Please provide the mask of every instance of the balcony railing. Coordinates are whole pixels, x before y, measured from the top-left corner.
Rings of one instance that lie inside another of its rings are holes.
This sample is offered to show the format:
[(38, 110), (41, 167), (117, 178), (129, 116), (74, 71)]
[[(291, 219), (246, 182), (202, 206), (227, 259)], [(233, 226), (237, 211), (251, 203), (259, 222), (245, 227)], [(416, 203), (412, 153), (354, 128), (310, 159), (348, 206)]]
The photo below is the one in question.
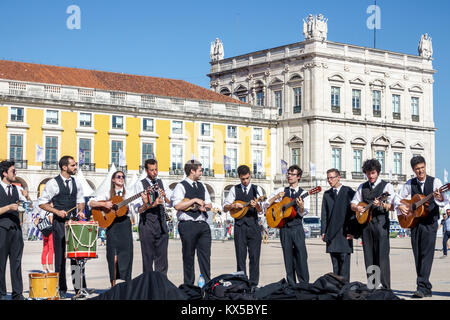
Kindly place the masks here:
[(342, 179), (346, 179), (346, 171), (339, 171), (340, 173), (340, 175)]
[(236, 169), (232, 169), (230, 170), (225, 170), (225, 177), (236, 178), (237, 178), (237, 174)]
[(17, 169), (27, 169), (27, 160), (20, 160), (14, 159), (10, 159), (10, 161), (14, 161), (14, 167)]
[(412, 121), (419, 122), (420, 118), (419, 119), (419, 115), (412, 115)]
[(293, 113), (301, 113), (301, 106), (294, 106), (293, 109)]
[(401, 118), (401, 114), (397, 112), (393, 112), (393, 119), (400, 120)]
[(45, 170), (58, 170), (59, 168), (58, 162), (48, 161), (43, 161), (42, 164), (42, 169)]
[[(115, 166), (118, 172), (119, 171), (124, 171), (122, 172), (127, 173), (127, 165), (123, 166), (118, 166), (120, 165), (115, 164)], [(112, 164), (109, 164), (108, 167), (108, 171), (111, 168)]]
[(361, 115), (361, 109), (359, 108), (353, 108), (352, 111), (353, 111), (353, 115)]
[(251, 176), (253, 179), (266, 179), (266, 175), (265, 172), (255, 172), (257, 173), (252, 173)]
[(379, 110), (373, 110), (373, 116), (376, 117), (381, 117), (381, 111)]
[(206, 168), (204, 168), (203, 171), (202, 175), (204, 176), (213, 177), (214, 177), (214, 169)]
[(365, 179), (364, 178), (364, 173), (362, 172), (351, 172), (352, 176), (352, 179), (359, 180)]
[(340, 113), (340, 106), (331, 106), (331, 109), (333, 113)]
[(80, 164), (80, 166), (81, 170), (86, 171), (90, 171), (95, 172), (95, 163), (82, 163), (84, 164)]
[(184, 170), (182, 169), (170, 169), (169, 171), (169, 175), (182, 175), (184, 174)]

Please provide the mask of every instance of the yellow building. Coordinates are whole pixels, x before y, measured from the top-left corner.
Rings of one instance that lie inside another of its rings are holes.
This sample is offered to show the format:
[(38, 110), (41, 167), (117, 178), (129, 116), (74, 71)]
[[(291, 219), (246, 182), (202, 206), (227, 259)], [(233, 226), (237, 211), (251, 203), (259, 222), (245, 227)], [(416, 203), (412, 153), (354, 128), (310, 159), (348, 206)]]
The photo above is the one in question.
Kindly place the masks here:
[(134, 174), (139, 175), (145, 160), (154, 157), (158, 160), (160, 175), (172, 187), (183, 178), (183, 166), (187, 160), (195, 158), (202, 162), (204, 170), (204, 180), (215, 203), (221, 205), (224, 196), (231, 186), (237, 183), (236, 169), (241, 163), (250, 166), (256, 183), (268, 193), (272, 187), (271, 138), (276, 123), (271, 109), (253, 106), (181, 80), (168, 79), (7, 61), (0, 62), (0, 159), (14, 159), (18, 170), (18, 181), (29, 190), (33, 199), (37, 197), (46, 181), (59, 173), (58, 160), (64, 155), (72, 155), (80, 164), (81, 169), (89, 184), (94, 190), (103, 180), (112, 164), (126, 171), (128, 183)]

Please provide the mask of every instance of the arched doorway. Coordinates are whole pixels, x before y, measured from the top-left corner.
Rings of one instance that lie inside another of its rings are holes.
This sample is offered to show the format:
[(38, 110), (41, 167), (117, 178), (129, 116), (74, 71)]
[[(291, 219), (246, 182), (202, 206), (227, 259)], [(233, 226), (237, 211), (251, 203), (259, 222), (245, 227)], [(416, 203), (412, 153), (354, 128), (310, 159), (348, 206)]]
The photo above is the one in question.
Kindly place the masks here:
[(39, 183), (37, 190), (37, 197), (38, 199), (41, 195), (44, 189), (46, 184), (51, 178), (47, 178), (43, 180)]

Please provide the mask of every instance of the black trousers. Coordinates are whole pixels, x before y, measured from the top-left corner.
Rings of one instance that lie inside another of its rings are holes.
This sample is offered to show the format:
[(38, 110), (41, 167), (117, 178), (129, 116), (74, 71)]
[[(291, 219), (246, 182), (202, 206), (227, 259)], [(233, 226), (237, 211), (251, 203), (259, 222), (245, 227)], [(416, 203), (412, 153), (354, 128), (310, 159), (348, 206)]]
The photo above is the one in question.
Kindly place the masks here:
[(182, 244), (183, 267), (184, 277), (184, 284), (193, 285), (195, 280), (194, 261), (195, 251), (197, 254), (200, 271), (205, 279), (205, 283), (211, 279), (210, 265), (211, 247), (211, 231), (209, 225), (205, 222), (184, 221), (180, 221), (178, 227)]
[(420, 223), (411, 229), (411, 241), (415, 262), (417, 277), (417, 290), (426, 294), (431, 293), (432, 286), (429, 280), (431, 272), (436, 242), (436, 236), (438, 225), (436, 221), (432, 224), (425, 225)]
[(333, 273), (343, 277), (346, 281), (350, 282), (350, 253), (345, 253), (331, 252), (330, 255), (332, 263), (333, 269)]
[(247, 252), (248, 250), (249, 262), (249, 272), (250, 276), (249, 279), (252, 286), (257, 286), (259, 281), (259, 266), (261, 246), (262, 237), (261, 234), (261, 229), (257, 223), (257, 222), (249, 224), (244, 223), (240, 225), (235, 224), (234, 231), (234, 237), (235, 249), (237, 264), (237, 271), (243, 271), (247, 276), (246, 267)]
[(286, 225), (280, 229), (280, 239), (282, 247), (287, 279), (288, 283), (292, 284), (296, 284), (296, 275), (299, 281), (309, 283), (309, 272), (307, 262), (307, 252), (305, 242), (305, 235), (302, 223), (297, 225), (289, 226)]
[(363, 249), (366, 271), (368, 278), (374, 274), (371, 272), (367, 272), (369, 267), (374, 266), (378, 266), (380, 269), (380, 282), (383, 287), (390, 289), (390, 263), (389, 254), (390, 252), (389, 235), (390, 220), (383, 215), (373, 216), (372, 220), (365, 225), (362, 232)]
[(443, 232), (443, 255), (447, 256), (448, 246), (447, 248), (447, 243), (450, 238), (450, 231), (445, 231), (447, 232)]
[[(54, 219), (53, 222), (53, 235), (54, 255), (55, 270), (59, 275), (59, 291), (67, 292), (66, 265), (66, 246), (65, 227), (65, 223)], [(82, 288), (86, 288), (85, 270), (80, 267), (77, 263), (75, 259), (70, 259), (71, 268), (72, 282), (76, 292)]]
[(160, 223), (157, 221), (151, 222), (147, 219), (145, 223), (141, 219), (139, 225), (139, 238), (141, 246), (141, 250), (143, 265), (143, 272), (158, 271), (166, 275), (168, 270), (168, 244), (169, 236), (167, 232), (163, 233), (158, 232), (158, 234), (155, 233), (155, 229), (152, 223)]
[(10, 268), (12, 287), (12, 298), (22, 294), (23, 289), (22, 272), (21, 265), (23, 249), (24, 245), (21, 228), (15, 226), (7, 229), (3, 227), (0, 227), (0, 295), (7, 295), (6, 286), (6, 281), (5, 276), (8, 256), (10, 263)]
[[(108, 264), (108, 268), (111, 282), (116, 279), (121, 279), (126, 281), (131, 280), (133, 257), (133, 247), (132, 228), (130, 219), (128, 216), (118, 217), (106, 231), (106, 236), (107, 240), (106, 245), (106, 256)], [(115, 268), (116, 264), (115, 261), (115, 257), (117, 257), (117, 268)]]

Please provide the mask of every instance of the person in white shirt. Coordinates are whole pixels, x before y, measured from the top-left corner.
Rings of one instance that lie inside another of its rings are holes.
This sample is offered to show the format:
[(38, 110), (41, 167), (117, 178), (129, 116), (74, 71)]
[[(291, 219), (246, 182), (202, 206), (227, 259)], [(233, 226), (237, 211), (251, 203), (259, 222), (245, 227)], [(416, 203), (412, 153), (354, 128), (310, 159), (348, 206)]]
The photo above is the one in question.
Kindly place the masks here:
[(172, 205), (177, 211), (177, 216), (179, 223), (178, 227), (182, 245), (184, 284), (193, 285), (195, 280), (194, 261), (195, 251), (197, 254), (200, 271), (207, 283), (211, 278), (210, 266), (211, 246), (211, 232), (210, 227), (207, 221), (208, 216), (207, 211), (211, 210), (212, 205), (209, 193), (206, 187), (200, 180), (202, 173), (201, 163), (195, 160), (189, 160), (184, 167), (186, 178), (176, 185), (171, 198)]
[(1, 161), (0, 166), (1, 185), (0, 188), (0, 277), (0, 300), (6, 300), (6, 282), (5, 275), (8, 256), (10, 263), (11, 280), (12, 288), (12, 298), (15, 300), (23, 300), (24, 298), (22, 294), (23, 288), (21, 264), (24, 244), (23, 239), (20, 219), (18, 209), (18, 202), (24, 202), (29, 201), (28, 191), (12, 184), (16, 181), (16, 172), (13, 161)]
[[(170, 200), (171, 191), (165, 182), (158, 177), (158, 164), (156, 159), (147, 159), (144, 164), (147, 175), (147, 177), (135, 184), (134, 194), (142, 193), (142, 196), (135, 203), (135, 208), (137, 205), (137, 211), (140, 216), (139, 221), (139, 238), (141, 246), (141, 250), (143, 266), (143, 272), (158, 271), (166, 275), (168, 270), (168, 251), (169, 233), (166, 218), (165, 208), (170, 204)], [(143, 194), (144, 190), (148, 190), (156, 187), (155, 193)]]
[[(128, 281), (132, 279), (133, 245), (131, 215), (131, 210), (128, 205), (128, 214), (120, 217), (116, 217), (110, 226), (106, 230), (106, 255), (111, 286), (115, 285), (117, 279)], [(89, 200), (88, 205), (92, 208), (104, 208), (111, 211), (114, 205), (111, 199), (116, 196), (126, 199), (125, 178), (125, 173), (122, 171), (115, 171), (111, 178), (111, 186), (109, 190)]]
[[(39, 207), (44, 210), (53, 213), (53, 232), (55, 263), (55, 272), (59, 272), (59, 294), (62, 299), (66, 298), (67, 289), (66, 276), (66, 259), (65, 255), (66, 249), (65, 224), (71, 217), (75, 216), (80, 219), (85, 219), (84, 211), (85, 203), (82, 186), (73, 176), (77, 173), (77, 164), (72, 156), (63, 156), (59, 161), (59, 166), (61, 170), (60, 175), (51, 179), (47, 182), (43, 191), (38, 200)], [(83, 270), (80, 271), (75, 259), (71, 259), (72, 278), (76, 294), (80, 293), (81, 287), (86, 288), (84, 276), (82, 283), (78, 283), (80, 278), (79, 273), (84, 274)], [(49, 204), (53, 202), (53, 207)]]
[(235, 219), (234, 226), (234, 238), (237, 267), (237, 271), (242, 271), (247, 275), (246, 266), (247, 250), (249, 258), (249, 278), (252, 288), (257, 287), (259, 280), (259, 266), (261, 246), (262, 236), (261, 227), (258, 222), (258, 212), (262, 211), (256, 199), (264, 195), (261, 188), (255, 185), (250, 182), (250, 169), (247, 165), (242, 165), (237, 168), (237, 172), (241, 183), (231, 188), (224, 202), (223, 211), (227, 212), (233, 209), (243, 209), (243, 204), (234, 201), (238, 200), (245, 202), (249, 202), (249, 208), (245, 216), (239, 219)]
[(429, 213), (424, 217), (419, 219), (416, 225), (411, 228), (411, 241), (416, 268), (417, 280), (416, 279), (417, 289), (412, 296), (415, 298), (432, 297), (432, 286), (429, 279), (431, 271), (434, 256), (436, 237), (438, 226), (439, 212), (439, 208), (445, 206), (448, 201), (446, 195), (438, 190), (442, 185), (440, 179), (426, 175), (426, 160), (421, 156), (414, 156), (410, 162), (416, 177), (408, 180), (401, 189), (395, 202), (395, 208), (398, 216), (408, 215), (409, 207), (399, 202), (403, 199), (411, 199), (415, 194), (428, 195), (433, 193), (434, 197), (429, 201), (426, 210)]
[[(358, 203), (362, 202), (369, 203), (373, 202), (374, 206), (371, 210), (371, 220), (360, 226), (362, 235), (363, 248), (367, 279), (371, 278), (373, 266), (378, 266), (380, 270), (380, 282), (374, 285), (390, 289), (390, 265), (389, 254), (390, 250), (389, 237), (390, 222), (389, 217), (389, 211), (393, 211), (393, 202), (395, 198), (395, 192), (392, 184), (380, 178), (381, 166), (380, 162), (376, 159), (370, 159), (363, 163), (362, 170), (366, 175), (369, 180), (359, 186), (351, 202), (351, 209), (356, 212), (364, 212), (365, 208)], [(376, 199), (386, 192), (390, 194), (384, 202)]]
[(305, 241), (305, 234), (303, 226), (303, 217), (309, 213), (310, 207), (310, 200), (308, 196), (304, 200), (300, 197), (308, 192), (302, 189), (299, 185), (303, 171), (297, 165), (293, 165), (288, 168), (287, 173), (288, 187), (280, 187), (271, 194), (265, 204), (266, 208), (270, 207), (274, 202), (278, 202), (285, 197), (296, 199), (296, 203), (295, 208), (297, 213), (293, 219), (284, 222), (280, 230), (280, 239), (282, 247), (284, 260), (288, 283), (293, 284), (297, 282), (296, 278), (301, 282), (309, 283), (309, 273), (307, 261), (307, 253)]

